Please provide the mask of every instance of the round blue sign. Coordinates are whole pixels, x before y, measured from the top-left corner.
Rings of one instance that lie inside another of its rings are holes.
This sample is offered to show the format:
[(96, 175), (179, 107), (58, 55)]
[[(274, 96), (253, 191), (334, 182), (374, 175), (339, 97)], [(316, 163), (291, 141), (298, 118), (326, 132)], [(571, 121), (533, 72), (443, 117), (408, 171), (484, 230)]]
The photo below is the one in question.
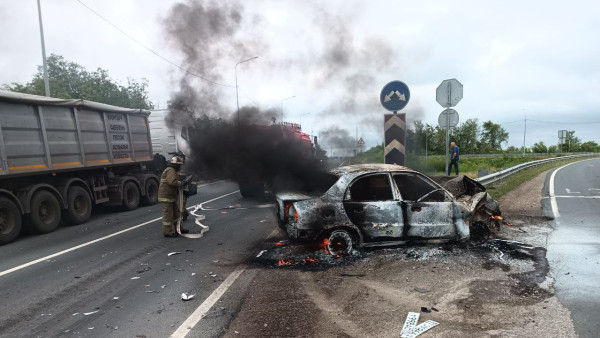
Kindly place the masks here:
[(409, 101), (410, 97), (410, 92), (408, 86), (404, 83), (400, 81), (392, 81), (385, 85), (382, 90), (380, 96), (380, 102), (384, 108), (390, 111), (397, 111), (402, 110), (406, 106)]

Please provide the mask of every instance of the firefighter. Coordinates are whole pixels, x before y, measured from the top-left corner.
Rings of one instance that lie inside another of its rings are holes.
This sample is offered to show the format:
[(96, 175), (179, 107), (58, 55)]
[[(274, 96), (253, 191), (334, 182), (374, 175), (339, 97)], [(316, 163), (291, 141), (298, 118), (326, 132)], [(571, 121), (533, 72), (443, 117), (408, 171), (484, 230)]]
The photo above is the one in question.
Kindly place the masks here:
[[(183, 163), (182, 159), (178, 156), (174, 156), (167, 167), (162, 173), (160, 183), (158, 194), (159, 203), (161, 201), (163, 220), (162, 218), (163, 232), (164, 237), (176, 237), (179, 235), (176, 231), (175, 224), (178, 220), (180, 216), (179, 206), (177, 202), (179, 191), (182, 187), (182, 183), (179, 179), (178, 173)], [(181, 228), (181, 233), (187, 233), (190, 232), (186, 229)]]
[[(183, 221), (187, 220), (189, 213), (186, 207), (187, 202), (187, 198), (189, 197), (190, 188), (190, 184), (189, 180), (186, 180), (187, 177), (183, 169), (180, 169), (178, 173), (179, 179), (182, 183), (183, 197), (183, 204), (181, 205), (179, 200), (180, 194), (177, 195), (176, 204), (178, 208), (181, 206), (181, 209), (183, 217), (182, 216)], [(185, 155), (180, 151), (173, 154), (182, 159), (182, 161), (185, 165)]]

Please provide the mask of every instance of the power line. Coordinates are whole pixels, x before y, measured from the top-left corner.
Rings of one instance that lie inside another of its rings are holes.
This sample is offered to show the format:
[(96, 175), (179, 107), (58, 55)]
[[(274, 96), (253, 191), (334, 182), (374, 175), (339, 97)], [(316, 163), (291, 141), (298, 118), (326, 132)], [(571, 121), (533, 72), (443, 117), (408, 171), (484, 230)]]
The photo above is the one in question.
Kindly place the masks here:
[[(547, 121), (543, 121), (530, 119), (526, 119), (527, 121), (540, 123), (553, 124), (573, 125), (574, 124), (599, 124), (600, 122), (563, 122)], [(512, 123), (521, 122), (525, 121), (522, 118), (521, 120), (517, 120), (508, 122), (500, 123), (500, 125), (508, 124)]]
[(167, 62), (183, 71), (187, 74), (194, 76), (212, 84), (218, 85), (224, 87), (235, 88), (235, 86), (224, 84), (219, 83), (206, 78), (191, 71), (173, 62), (150, 48), (146, 46), (124, 31), (110, 21), (94, 10), (88, 6), (80, 0), (75, 0), (79, 3), (118, 31), (145, 49)]

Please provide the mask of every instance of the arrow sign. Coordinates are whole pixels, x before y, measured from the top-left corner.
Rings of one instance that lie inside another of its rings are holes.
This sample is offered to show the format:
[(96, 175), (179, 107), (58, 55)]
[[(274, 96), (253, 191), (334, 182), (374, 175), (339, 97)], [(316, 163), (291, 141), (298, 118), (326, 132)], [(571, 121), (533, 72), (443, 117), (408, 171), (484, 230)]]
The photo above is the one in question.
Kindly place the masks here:
[(402, 109), (406, 106), (409, 101), (410, 97), (410, 93), (409, 89), (406, 84), (400, 81), (392, 81), (384, 86), (381, 92), (380, 97), (380, 101), (383, 107), (388, 110), (396, 112)]

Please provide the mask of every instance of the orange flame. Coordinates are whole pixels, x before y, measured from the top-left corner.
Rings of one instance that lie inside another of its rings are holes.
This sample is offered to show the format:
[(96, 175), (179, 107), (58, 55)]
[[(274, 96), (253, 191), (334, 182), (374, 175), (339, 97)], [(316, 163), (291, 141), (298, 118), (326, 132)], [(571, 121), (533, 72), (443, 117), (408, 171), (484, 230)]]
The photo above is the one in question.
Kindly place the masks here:
[(308, 257), (302, 260), (302, 265), (304, 265), (308, 263), (315, 263), (319, 261), (318, 259), (310, 258), (312, 257)]
[(495, 220), (502, 220), (504, 219), (500, 216), (491, 216), (490, 219)]
[(287, 244), (282, 242), (278, 242), (273, 245), (277, 247), (278, 246), (283, 246)]
[(284, 260), (285, 259), (281, 259), (278, 261), (278, 265), (281, 266), (286, 265), (290, 265), (294, 262), (293, 261), (292, 259), (288, 259)]
[(323, 250), (325, 253), (329, 253), (327, 246), (328, 244), (328, 239), (326, 238), (324, 239), (323, 240), (323, 241), (320, 246)]

